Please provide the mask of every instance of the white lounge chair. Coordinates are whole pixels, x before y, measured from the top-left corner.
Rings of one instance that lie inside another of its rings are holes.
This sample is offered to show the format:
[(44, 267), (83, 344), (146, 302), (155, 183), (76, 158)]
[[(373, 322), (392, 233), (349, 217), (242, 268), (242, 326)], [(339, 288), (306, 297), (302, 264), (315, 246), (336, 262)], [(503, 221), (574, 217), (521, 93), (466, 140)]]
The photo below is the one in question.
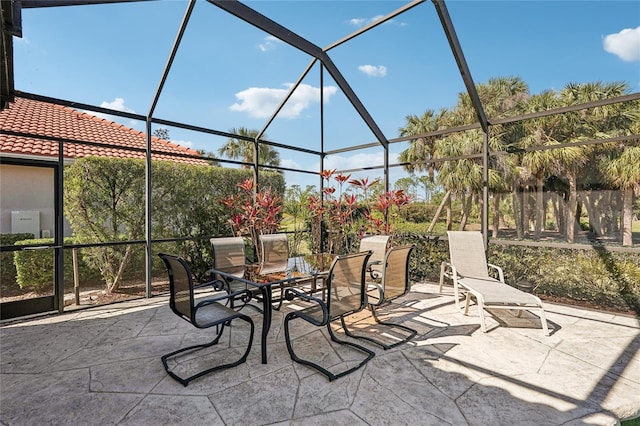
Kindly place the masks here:
[[(445, 277), (452, 278), (456, 305), (460, 310), (460, 293), (466, 293), (464, 315), (468, 314), (471, 296), (476, 298), (481, 324), (481, 331), (486, 332), (484, 309), (495, 309), (526, 310), (535, 311), (541, 320), (542, 328), (545, 335), (549, 334), (545, 313), (540, 298), (532, 294), (524, 292), (505, 283), (503, 270), (498, 266), (487, 263), (482, 233), (474, 231), (448, 231), (450, 262), (442, 262), (441, 269), (439, 292), (441, 292)], [(488, 274), (491, 268), (497, 271), (498, 279), (494, 278)]]

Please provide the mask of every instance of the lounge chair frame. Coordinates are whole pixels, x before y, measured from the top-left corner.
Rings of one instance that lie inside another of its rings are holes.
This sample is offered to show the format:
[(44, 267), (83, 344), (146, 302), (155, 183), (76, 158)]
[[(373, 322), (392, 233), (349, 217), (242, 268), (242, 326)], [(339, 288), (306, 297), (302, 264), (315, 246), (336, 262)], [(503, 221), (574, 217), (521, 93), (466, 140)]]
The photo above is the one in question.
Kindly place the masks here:
[[(473, 296), (477, 303), (481, 329), (483, 332), (487, 332), (485, 317), (485, 309), (498, 309), (517, 310), (519, 316), (523, 310), (534, 311), (540, 318), (544, 335), (550, 335), (544, 309), (540, 298), (532, 294), (524, 292), (505, 283), (503, 268), (487, 262), (482, 233), (474, 231), (448, 231), (450, 258), (449, 262), (445, 261), (441, 265), (439, 290), (441, 294), (445, 276), (453, 281), (454, 295), (456, 307), (468, 316), (471, 298)], [(464, 311), (460, 305), (461, 293), (466, 295)], [(498, 275), (497, 279), (490, 275), (491, 269)]]

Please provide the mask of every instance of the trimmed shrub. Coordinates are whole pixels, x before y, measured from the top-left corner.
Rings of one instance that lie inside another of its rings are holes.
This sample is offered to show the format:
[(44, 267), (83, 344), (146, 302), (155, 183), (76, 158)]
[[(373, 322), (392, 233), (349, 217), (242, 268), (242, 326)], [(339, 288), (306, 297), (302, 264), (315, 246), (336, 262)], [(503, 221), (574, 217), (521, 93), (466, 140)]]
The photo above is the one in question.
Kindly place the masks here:
[[(5, 290), (18, 289), (19, 287), (17, 280), (17, 273), (14, 261), (14, 252), (2, 252), (0, 255), (0, 289)], [(33, 239), (35, 236), (30, 233), (22, 233), (20, 234), (0, 234), (0, 245), (4, 246), (9, 245), (14, 245), (17, 241), (29, 239)]]
[[(526, 280), (534, 285), (534, 293), (581, 302), (586, 302), (604, 309), (630, 310), (640, 314), (640, 254), (612, 252), (601, 246), (592, 250), (489, 244), (488, 261), (503, 268), (506, 282), (515, 286), (520, 282)], [(449, 259), (448, 243), (445, 238), (414, 233), (403, 233), (394, 237), (393, 245), (416, 243), (416, 250), (411, 261), (410, 268), (413, 280), (439, 282), (441, 262)]]
[(503, 267), (506, 281), (513, 285), (524, 279), (533, 284), (535, 293), (545, 295), (583, 301), (606, 308), (635, 311), (640, 314), (640, 254), (611, 252), (600, 246), (592, 250), (565, 249), (542, 247), (505, 246), (497, 245), (490, 245), (488, 261)]
[[(32, 289), (37, 292), (40, 291), (51, 291), (54, 281), (54, 271), (53, 264), (54, 260), (53, 249), (45, 249), (41, 250), (26, 250), (13, 252), (13, 262), (17, 275), (16, 281), (21, 289)], [(90, 267), (84, 262), (81, 251), (78, 256), (78, 264), (79, 274), (84, 282), (97, 280), (100, 276), (99, 271)], [(64, 256), (64, 278), (66, 286), (73, 286), (73, 259), (70, 251)], [(53, 244), (54, 240), (51, 238), (45, 238), (41, 239), (32, 239), (17, 241), (15, 245), (40, 245)], [(64, 244), (73, 244), (72, 238), (66, 238)]]

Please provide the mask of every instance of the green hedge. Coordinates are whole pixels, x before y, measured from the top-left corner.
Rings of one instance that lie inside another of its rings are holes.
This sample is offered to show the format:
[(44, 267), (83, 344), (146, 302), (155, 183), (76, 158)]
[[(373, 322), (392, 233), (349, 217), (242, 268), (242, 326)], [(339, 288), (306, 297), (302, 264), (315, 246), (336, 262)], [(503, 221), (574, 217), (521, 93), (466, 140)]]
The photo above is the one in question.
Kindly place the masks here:
[[(14, 252), (2, 252), (0, 255), (0, 289), (5, 290), (16, 289), (19, 287), (17, 283), (17, 273), (14, 262)], [(17, 241), (29, 239), (33, 239), (35, 236), (31, 233), (22, 233), (20, 234), (0, 234), (0, 245), (5, 246), (10, 245), (14, 245)]]
[(447, 243), (438, 236), (412, 233), (403, 233), (394, 236), (393, 245), (411, 244), (415, 244), (416, 248), (411, 258), (410, 267), (412, 274), (412, 278), (416, 280), (439, 281), (441, 263), (449, 258), (448, 247)]
[[(189, 165), (165, 161), (153, 161), (152, 166), (152, 239), (193, 237), (175, 244), (173, 252), (186, 258), (197, 278), (202, 279), (211, 264), (211, 246), (208, 240), (196, 238), (211, 235), (231, 235), (232, 231), (229, 225), (230, 211), (221, 201), (238, 192), (237, 184), (253, 175), (251, 170)], [(144, 160), (88, 157), (76, 161), (65, 169), (65, 211), (74, 233), (74, 239), (80, 244), (144, 239), (145, 204), (144, 199), (145, 167)], [(125, 277), (119, 271), (144, 271), (144, 252), (137, 251), (129, 257), (125, 246), (108, 247), (86, 250), (86, 261), (101, 271), (105, 284), (110, 291), (115, 291)], [(260, 172), (260, 187), (269, 187), (277, 194), (283, 195), (285, 186), (283, 174), (275, 172)]]
[[(52, 288), (54, 281), (54, 270), (53, 266), (54, 258), (53, 249), (44, 249), (42, 250), (25, 250), (13, 252), (13, 262), (16, 272), (16, 279), (17, 283), (21, 289), (32, 289), (36, 291), (49, 290)], [(99, 271), (88, 266), (84, 261), (80, 252), (78, 256), (78, 268), (80, 277), (82, 277), (83, 282), (96, 281), (100, 276)], [(65, 271), (64, 276), (66, 286), (73, 286), (73, 261), (71, 251), (65, 251), (64, 264)], [(53, 238), (43, 238), (41, 239), (29, 239), (15, 242), (16, 245), (45, 245), (54, 243)], [(66, 238), (64, 244), (73, 244), (72, 238)]]
[(578, 301), (587, 301), (601, 307), (635, 311), (640, 314), (640, 254), (612, 252), (603, 247), (596, 247), (592, 249), (568, 249), (541, 247), (511, 246), (492, 244), (489, 250), (489, 261), (504, 268), (506, 282), (514, 284), (525, 279), (534, 285), (534, 292), (538, 294), (566, 298)]
[[(503, 268), (506, 282), (512, 286), (524, 280), (532, 283), (536, 294), (564, 298), (576, 301), (585, 301), (606, 309), (632, 310), (640, 315), (640, 254), (631, 253), (611, 252), (602, 247), (586, 250), (494, 244), (490, 243), (488, 254), (488, 261)], [(403, 244), (414, 243), (417, 247), (410, 266), (414, 279), (438, 282), (441, 262), (449, 259), (448, 244), (445, 238), (406, 233), (394, 236), (394, 244)]]

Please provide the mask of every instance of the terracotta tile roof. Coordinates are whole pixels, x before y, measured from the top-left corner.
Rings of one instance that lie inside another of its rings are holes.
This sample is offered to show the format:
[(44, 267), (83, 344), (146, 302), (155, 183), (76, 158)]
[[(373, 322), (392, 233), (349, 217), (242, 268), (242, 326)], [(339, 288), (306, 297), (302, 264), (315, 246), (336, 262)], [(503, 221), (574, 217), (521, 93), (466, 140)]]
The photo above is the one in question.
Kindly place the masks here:
[[(145, 158), (145, 151), (128, 151), (122, 147), (144, 149), (146, 145), (146, 137), (144, 133), (96, 116), (58, 105), (29, 99), (16, 97), (14, 102), (0, 112), (0, 132), (5, 131), (18, 132), (105, 144), (109, 147), (70, 143), (64, 143), (64, 158), (77, 158), (91, 156), (101, 156), (131, 158)], [(11, 135), (3, 133), (0, 136), (0, 153), (55, 157), (59, 154), (57, 141)], [(152, 136), (153, 160), (168, 160), (187, 164), (208, 165), (205, 160), (177, 156), (174, 154), (200, 155), (197, 151)]]

